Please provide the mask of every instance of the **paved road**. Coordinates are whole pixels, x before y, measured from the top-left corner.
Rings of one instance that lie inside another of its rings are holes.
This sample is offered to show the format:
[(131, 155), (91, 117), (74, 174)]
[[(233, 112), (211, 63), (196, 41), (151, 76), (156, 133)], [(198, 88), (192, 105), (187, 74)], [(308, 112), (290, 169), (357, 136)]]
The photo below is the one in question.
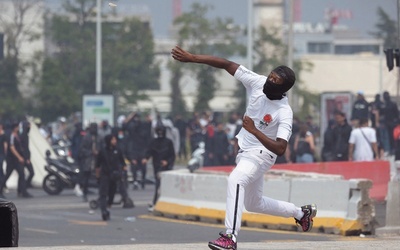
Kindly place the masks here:
[[(34, 198), (30, 199), (17, 198), (14, 189), (7, 194), (8, 199), (13, 201), (18, 209), (19, 227), (20, 238), (19, 245), (21, 249), (109, 249), (113, 248), (122, 249), (207, 249), (206, 242), (215, 238), (218, 232), (223, 230), (223, 226), (202, 223), (174, 220), (152, 216), (147, 210), (147, 205), (153, 196), (154, 186), (150, 185), (144, 190), (130, 190), (130, 196), (134, 199), (136, 207), (132, 209), (124, 209), (119, 205), (115, 205), (111, 210), (111, 220), (105, 223), (101, 220), (99, 210), (91, 210), (87, 203), (82, 202), (80, 198), (74, 196), (72, 190), (66, 190), (58, 196), (49, 196), (40, 189), (32, 189)], [(387, 245), (389, 250), (392, 246), (399, 246), (400, 239), (396, 238), (378, 239), (372, 236), (360, 237), (346, 237), (334, 235), (311, 233), (305, 233), (243, 228), (239, 237), (239, 249), (362, 249), (360, 248), (375, 249)], [(381, 208), (377, 210), (380, 215), (385, 209)], [(92, 198), (97, 198), (93, 193)]]

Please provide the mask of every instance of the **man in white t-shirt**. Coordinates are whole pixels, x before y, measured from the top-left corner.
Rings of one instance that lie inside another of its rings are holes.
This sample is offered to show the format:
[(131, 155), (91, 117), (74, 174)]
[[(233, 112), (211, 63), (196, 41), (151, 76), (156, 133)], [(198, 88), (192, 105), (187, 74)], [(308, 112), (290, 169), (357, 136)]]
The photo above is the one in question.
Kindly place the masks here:
[(210, 249), (236, 249), (238, 233), (240, 229), (242, 213), (245, 206), (247, 211), (285, 217), (294, 217), (296, 222), (301, 226), (303, 231), (310, 231), (317, 211), (315, 204), (297, 207), (292, 203), (276, 200), (263, 196), (264, 173), (271, 168), (275, 162), (277, 155), (284, 155), (292, 130), (293, 113), (285, 93), (292, 87), (295, 81), (295, 74), (291, 69), (285, 66), (280, 66), (274, 69), (268, 76), (259, 75), (234, 62), (214, 56), (192, 54), (176, 46), (171, 52), (173, 59), (183, 62), (205, 64), (217, 68), (223, 69), (243, 83), (249, 95), (249, 101), (243, 121), (243, 127), (237, 136), (240, 149), (236, 159), (236, 167), (228, 177), (227, 197), (225, 223), (226, 232), (221, 232), (219, 238), (208, 243)]
[[(350, 135), (349, 142), (349, 161), (373, 161), (374, 159), (378, 159), (378, 151), (376, 135), (376, 130), (368, 126), (368, 119), (364, 118), (359, 118), (359, 128), (353, 129)], [(374, 156), (375, 153), (375, 158)]]

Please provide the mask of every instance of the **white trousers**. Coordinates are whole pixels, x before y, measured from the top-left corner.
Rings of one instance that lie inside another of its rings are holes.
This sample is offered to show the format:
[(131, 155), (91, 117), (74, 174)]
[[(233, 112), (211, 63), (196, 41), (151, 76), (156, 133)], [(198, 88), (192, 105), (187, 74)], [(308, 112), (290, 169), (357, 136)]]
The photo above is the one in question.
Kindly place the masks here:
[(226, 233), (237, 236), (241, 226), (241, 220), (244, 206), (248, 212), (252, 212), (284, 217), (300, 217), (301, 219), (302, 213), (301, 208), (297, 207), (293, 204), (288, 202), (276, 200), (263, 196), (263, 190), (264, 176), (265, 172), (269, 170), (275, 162), (275, 157), (267, 153), (266, 150), (252, 150), (239, 153), (236, 159), (236, 167), (229, 176), (228, 181), (225, 223), (226, 229)]

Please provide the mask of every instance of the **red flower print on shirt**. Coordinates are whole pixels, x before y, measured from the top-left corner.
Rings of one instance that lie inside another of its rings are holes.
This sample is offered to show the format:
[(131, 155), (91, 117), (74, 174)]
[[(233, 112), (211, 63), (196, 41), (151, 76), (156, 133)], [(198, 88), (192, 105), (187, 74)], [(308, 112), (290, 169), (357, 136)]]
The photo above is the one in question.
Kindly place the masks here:
[(269, 124), (272, 120), (272, 116), (270, 114), (266, 114), (263, 118), (263, 120), (260, 120), (260, 123), (259, 128), (262, 129), (265, 125), (265, 127), (269, 125)]
[(264, 122), (268, 124), (269, 123), (272, 121), (272, 116), (270, 114), (266, 114), (263, 119)]

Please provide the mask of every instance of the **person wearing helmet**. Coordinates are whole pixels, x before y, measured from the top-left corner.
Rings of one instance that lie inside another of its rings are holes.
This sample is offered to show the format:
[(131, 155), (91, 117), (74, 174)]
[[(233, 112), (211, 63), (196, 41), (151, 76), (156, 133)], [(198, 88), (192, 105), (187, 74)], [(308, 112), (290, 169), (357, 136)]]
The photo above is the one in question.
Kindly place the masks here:
[(148, 160), (152, 157), (153, 166), (155, 181), (155, 191), (152, 204), (149, 207), (149, 211), (153, 211), (154, 206), (158, 200), (160, 188), (160, 172), (170, 170), (172, 169), (175, 161), (175, 152), (172, 140), (166, 137), (166, 128), (163, 126), (159, 126), (155, 128), (156, 138), (152, 139), (147, 148), (144, 159), (142, 160), (142, 164), (147, 164)]

